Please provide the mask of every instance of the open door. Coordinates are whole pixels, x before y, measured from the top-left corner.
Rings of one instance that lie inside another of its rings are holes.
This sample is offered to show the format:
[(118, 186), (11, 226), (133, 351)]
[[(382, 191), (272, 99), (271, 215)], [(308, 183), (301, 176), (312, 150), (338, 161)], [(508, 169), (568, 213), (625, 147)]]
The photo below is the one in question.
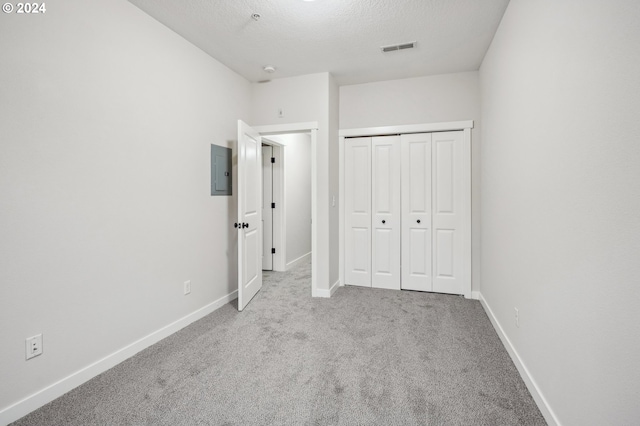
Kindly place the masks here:
[(262, 287), (262, 200), (262, 185), (261, 181), (262, 167), (261, 160), (262, 154), (260, 134), (239, 119), (238, 124), (237, 159), (238, 183), (237, 199), (238, 205), (238, 220), (235, 225), (238, 230), (238, 308), (241, 312)]
[(262, 271), (273, 271), (273, 261), (274, 257), (273, 250), (273, 218), (273, 164), (271, 160), (273, 157), (273, 146), (262, 145), (262, 209), (262, 234), (263, 238), (262, 249)]

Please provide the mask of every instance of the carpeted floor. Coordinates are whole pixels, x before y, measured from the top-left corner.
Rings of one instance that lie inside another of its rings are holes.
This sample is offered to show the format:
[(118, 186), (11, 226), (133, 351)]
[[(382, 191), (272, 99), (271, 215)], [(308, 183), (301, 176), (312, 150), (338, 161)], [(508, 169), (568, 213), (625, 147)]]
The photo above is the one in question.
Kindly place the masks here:
[(18, 421), (15, 425), (412, 425), (542, 425), (546, 424), (479, 303), (456, 296), (348, 287), (340, 288), (331, 299), (311, 299), (310, 294), (310, 264), (304, 264), (287, 273), (266, 272), (264, 287), (242, 313), (237, 312), (234, 301)]

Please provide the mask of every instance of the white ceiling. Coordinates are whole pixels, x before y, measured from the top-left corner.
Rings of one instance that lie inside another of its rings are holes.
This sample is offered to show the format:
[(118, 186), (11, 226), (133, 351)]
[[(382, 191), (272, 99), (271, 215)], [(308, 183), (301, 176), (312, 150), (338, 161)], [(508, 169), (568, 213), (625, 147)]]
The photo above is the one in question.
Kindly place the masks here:
[[(314, 0), (128, 0), (141, 9), (210, 55), (252, 82), (322, 72), (331, 72), (341, 85), (474, 70), (478, 69), (506, 8), (509, 0)], [(379, 47), (417, 40), (417, 48), (383, 54)], [(278, 69), (271, 75), (263, 71), (264, 65), (273, 65)], [(262, 15), (258, 22), (251, 18), (253, 12)]]

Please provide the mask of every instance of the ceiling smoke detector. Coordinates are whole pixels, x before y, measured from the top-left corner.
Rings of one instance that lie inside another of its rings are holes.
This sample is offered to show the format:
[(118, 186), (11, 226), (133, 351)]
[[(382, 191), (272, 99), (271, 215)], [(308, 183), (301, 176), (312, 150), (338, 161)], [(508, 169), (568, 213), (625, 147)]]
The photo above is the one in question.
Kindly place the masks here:
[(412, 41), (414, 42), (410, 42), (396, 45), (385, 46), (381, 47), (382, 52), (386, 53), (387, 52), (395, 51), (414, 48), (416, 47), (417, 43), (416, 41)]
[(273, 66), (269, 65), (265, 66), (264, 65), (263, 70), (267, 73), (274, 73), (276, 70), (277, 69)]

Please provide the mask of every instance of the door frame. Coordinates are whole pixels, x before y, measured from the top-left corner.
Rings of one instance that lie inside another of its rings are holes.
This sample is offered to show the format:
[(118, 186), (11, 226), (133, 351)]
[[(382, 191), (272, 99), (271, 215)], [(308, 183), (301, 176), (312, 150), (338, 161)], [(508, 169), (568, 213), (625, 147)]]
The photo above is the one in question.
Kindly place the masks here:
[(345, 286), (345, 263), (344, 259), (345, 253), (344, 243), (345, 227), (344, 211), (345, 201), (345, 138), (391, 135), (397, 135), (413, 133), (422, 133), (452, 131), (463, 131), (463, 162), (462, 173), (463, 191), (470, 195), (464, 198), (463, 211), (465, 211), (464, 220), (463, 240), (464, 252), (463, 266), (464, 298), (472, 299), (471, 276), (471, 141), (471, 130), (474, 126), (473, 119), (464, 121), (431, 123), (377, 127), (346, 129), (339, 131), (339, 231), (340, 238), (339, 243), (339, 272), (340, 286)]
[(318, 247), (318, 232), (317, 228), (319, 213), (319, 203), (317, 202), (318, 186), (318, 169), (316, 152), (317, 148), (317, 140), (318, 122), (304, 122), (300, 123), (296, 123), (272, 125), (252, 126), (259, 134), (267, 139), (271, 136), (290, 133), (310, 133), (311, 138), (311, 203), (312, 223), (311, 227), (312, 237), (312, 251), (311, 255), (312, 261), (312, 271), (311, 275), (312, 287), (311, 292), (313, 297), (323, 297), (318, 290), (317, 283), (317, 256), (319, 252)]

